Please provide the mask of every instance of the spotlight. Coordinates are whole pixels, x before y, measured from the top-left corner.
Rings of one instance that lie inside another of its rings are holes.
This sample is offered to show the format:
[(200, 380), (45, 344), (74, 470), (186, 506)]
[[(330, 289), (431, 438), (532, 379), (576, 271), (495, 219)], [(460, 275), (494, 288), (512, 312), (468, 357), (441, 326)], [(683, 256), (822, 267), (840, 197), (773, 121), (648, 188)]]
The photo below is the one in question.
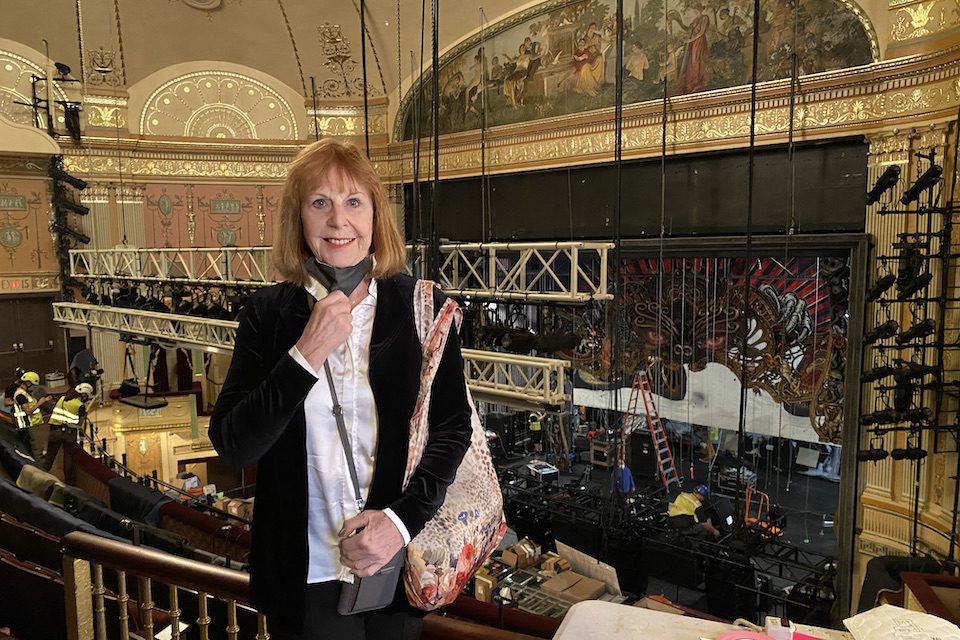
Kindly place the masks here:
[(936, 321), (933, 319), (927, 319), (913, 326), (896, 336), (896, 344), (903, 344), (917, 339), (926, 337), (934, 333), (936, 329)]
[(85, 215), (89, 214), (89, 207), (71, 200), (67, 196), (63, 189), (56, 189), (53, 200), (54, 207), (59, 210), (68, 210), (80, 215)]
[(927, 286), (932, 280), (934, 274), (927, 272), (908, 282), (903, 287), (898, 287), (899, 291), (897, 298), (901, 301), (908, 299)]
[(82, 233), (73, 230), (63, 225), (55, 223), (56, 224), (51, 225), (51, 230), (64, 236), (72, 237), (73, 238), (80, 243), (87, 244), (90, 242), (90, 237)]
[(884, 193), (895, 186), (899, 180), (901, 173), (901, 169), (899, 165), (889, 165), (886, 169), (880, 176), (871, 190), (867, 193), (866, 202), (868, 206), (877, 203)]
[(64, 63), (58, 62), (54, 62), (54, 65), (59, 74), (63, 77), (70, 75), (72, 70), (71, 67)]
[(80, 119), (80, 114), (81, 108), (79, 103), (71, 102), (62, 103), (64, 110), (64, 120), (66, 128), (71, 138), (76, 142), (80, 142), (82, 138)]
[(895, 320), (888, 320), (888, 321), (878, 326), (864, 336), (863, 341), (864, 345), (872, 344), (878, 341), (890, 338), (897, 334), (900, 328), (898, 322)]
[(928, 456), (927, 451), (918, 447), (909, 447), (907, 448), (895, 448), (890, 453), (891, 457), (896, 460), (920, 460)]
[(862, 415), (859, 420), (860, 424), (866, 426), (878, 424), (888, 424), (900, 422), (900, 414), (896, 411), (887, 409), (873, 412), (873, 413)]
[(861, 383), (865, 383), (874, 382), (899, 372), (899, 369), (891, 366), (882, 366), (866, 371), (862, 374), (860, 379)]
[(939, 376), (940, 369), (934, 366), (920, 364), (913, 362), (904, 362), (901, 367), (895, 370), (894, 375), (901, 380), (908, 380), (922, 378), (929, 375)]
[(882, 297), (885, 292), (896, 282), (896, 276), (892, 274), (888, 274), (877, 279), (873, 287), (869, 289), (866, 295), (867, 302), (872, 302), (877, 300)]
[(895, 411), (904, 412), (909, 410), (913, 399), (915, 387), (907, 379), (897, 379), (893, 391), (893, 403)]
[(889, 455), (887, 451), (881, 448), (875, 448), (871, 442), (870, 448), (866, 450), (861, 450), (857, 452), (857, 460), (862, 462), (869, 461), (877, 462), (886, 459)]
[(935, 186), (939, 181), (942, 175), (943, 169), (938, 165), (932, 164), (902, 196), (900, 202), (904, 205), (908, 205), (919, 198), (922, 192)]
[(901, 414), (901, 420), (904, 422), (917, 423), (927, 421), (932, 418), (933, 412), (928, 408), (925, 407), (906, 411)]
[(62, 167), (62, 156), (54, 156), (51, 160), (50, 166), (48, 170), (48, 174), (53, 180), (66, 183), (78, 190), (83, 191), (87, 186), (87, 182), (79, 178), (74, 177), (65, 171)]

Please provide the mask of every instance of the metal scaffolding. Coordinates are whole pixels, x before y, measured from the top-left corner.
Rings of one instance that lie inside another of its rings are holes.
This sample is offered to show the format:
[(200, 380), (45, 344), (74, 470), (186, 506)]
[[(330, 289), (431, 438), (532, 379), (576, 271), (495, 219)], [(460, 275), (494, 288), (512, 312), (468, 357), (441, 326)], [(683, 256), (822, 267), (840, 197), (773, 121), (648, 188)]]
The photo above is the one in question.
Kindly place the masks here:
[(445, 293), (454, 297), (468, 296), (486, 299), (576, 303), (612, 299), (607, 286), (608, 251), (616, 246), (612, 242), (531, 242), (527, 243), (458, 243), (441, 245), (440, 283)]
[(565, 360), (469, 349), (462, 349), (468, 385), (475, 396), (481, 399), (494, 402), (498, 399), (515, 400), (546, 406), (558, 406), (570, 400), (570, 396), (565, 391), (566, 370), (571, 364)]
[(85, 328), (89, 327), (136, 336), (144, 336), (166, 341), (178, 345), (227, 351), (232, 351), (238, 322), (140, 310), (136, 309), (60, 302), (53, 304), (55, 321), (65, 325)]
[(70, 274), (75, 278), (106, 280), (134, 280), (148, 282), (163, 282), (174, 281), (189, 285), (242, 286), (266, 286), (274, 284), (270, 247), (225, 247), (219, 248), (131, 249), (111, 249), (99, 250), (77, 249), (70, 251)]
[[(608, 242), (547, 242), (541, 243), (458, 243), (441, 245), (440, 283), (447, 296), (538, 302), (583, 303), (593, 300), (608, 300), (613, 297), (607, 291), (607, 254), (615, 245)], [(70, 250), (70, 275), (76, 279), (109, 280), (134, 280), (144, 282), (177, 282), (186, 285), (240, 286), (266, 286), (275, 283), (270, 247), (226, 247), (218, 248), (132, 249)], [(408, 273), (418, 273), (421, 269), (424, 247), (408, 245)]]
[[(86, 328), (90, 327), (125, 334), (148, 337), (174, 345), (227, 352), (232, 351), (238, 323), (233, 321), (147, 311), (136, 309), (61, 302), (53, 304), (55, 320), (64, 325)], [(489, 401), (504, 400), (522, 400), (529, 403), (553, 407), (570, 399), (564, 392), (566, 361), (476, 350), (464, 349), (462, 353), (468, 384), (472, 392)]]

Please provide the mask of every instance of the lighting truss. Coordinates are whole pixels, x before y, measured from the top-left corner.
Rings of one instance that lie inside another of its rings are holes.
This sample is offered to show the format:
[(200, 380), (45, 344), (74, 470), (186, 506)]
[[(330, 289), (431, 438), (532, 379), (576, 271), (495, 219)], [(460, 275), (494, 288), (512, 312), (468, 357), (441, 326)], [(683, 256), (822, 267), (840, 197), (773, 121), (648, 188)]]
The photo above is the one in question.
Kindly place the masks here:
[(228, 286), (266, 286), (274, 284), (270, 247), (225, 247), (217, 248), (127, 249), (105, 249), (97, 250), (79, 249), (70, 251), (70, 273), (74, 278), (102, 279), (131, 279), (150, 282), (162, 282), (176, 280), (186, 284)]
[[(233, 321), (86, 304), (59, 302), (53, 304), (55, 321), (63, 325), (85, 328), (91, 327), (114, 332), (155, 338), (177, 344), (228, 352), (233, 350), (238, 323)], [(559, 405), (570, 398), (564, 392), (565, 369), (569, 366), (567, 361), (465, 349), (462, 352), (469, 386), (473, 392), (488, 398), (518, 399), (545, 405)]]
[(86, 328), (91, 327), (114, 332), (155, 338), (180, 344), (232, 352), (238, 323), (233, 321), (145, 311), (135, 309), (62, 302), (53, 303), (54, 320), (64, 325)]
[(462, 350), (468, 385), (472, 393), (486, 399), (509, 399), (550, 406), (560, 405), (570, 400), (570, 396), (564, 392), (566, 371), (570, 364), (563, 360), (470, 349)]
[(447, 295), (458, 297), (467, 296), (484, 299), (544, 301), (575, 303), (613, 299), (607, 291), (607, 252), (616, 245), (608, 242), (544, 242), (539, 243), (458, 243), (441, 245), (440, 284)]

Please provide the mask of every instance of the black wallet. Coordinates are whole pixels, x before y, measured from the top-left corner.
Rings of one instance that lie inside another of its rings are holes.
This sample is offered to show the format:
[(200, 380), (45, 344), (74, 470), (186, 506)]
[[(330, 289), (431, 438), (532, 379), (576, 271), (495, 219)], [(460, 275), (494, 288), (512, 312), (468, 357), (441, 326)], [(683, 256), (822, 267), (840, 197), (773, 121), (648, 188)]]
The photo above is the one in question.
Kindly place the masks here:
[(402, 547), (393, 558), (372, 576), (364, 577), (354, 576), (354, 583), (342, 583), (337, 610), (340, 615), (350, 615), (384, 608), (393, 602), (400, 577), (405, 563), (406, 549)]

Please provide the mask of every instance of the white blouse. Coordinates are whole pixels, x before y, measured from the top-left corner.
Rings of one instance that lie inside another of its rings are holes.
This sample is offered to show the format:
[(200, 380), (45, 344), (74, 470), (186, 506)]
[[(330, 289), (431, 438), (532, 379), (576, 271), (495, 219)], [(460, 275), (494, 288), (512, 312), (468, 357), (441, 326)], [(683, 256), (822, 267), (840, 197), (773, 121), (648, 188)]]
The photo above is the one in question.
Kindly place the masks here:
[[(353, 573), (341, 563), (338, 533), (345, 520), (358, 514), (355, 494), (332, 408), (333, 404), (325, 373), (314, 370), (294, 345), (288, 353), (304, 368), (319, 378), (305, 399), (306, 443), (308, 498), (308, 584), (334, 580), (353, 582)], [(377, 299), (377, 281), (370, 280), (368, 294), (352, 311), (352, 332), (346, 343), (331, 352), (328, 358), (338, 398), (343, 408), (344, 423), (350, 438), (361, 494), (366, 499), (369, 493), (374, 470), (378, 428), (376, 408), (369, 380), (369, 352)], [(310, 277), (305, 288), (316, 300), (327, 296), (326, 288)], [(388, 508), (383, 512), (394, 522), (407, 545), (410, 540), (408, 531), (400, 519)]]

